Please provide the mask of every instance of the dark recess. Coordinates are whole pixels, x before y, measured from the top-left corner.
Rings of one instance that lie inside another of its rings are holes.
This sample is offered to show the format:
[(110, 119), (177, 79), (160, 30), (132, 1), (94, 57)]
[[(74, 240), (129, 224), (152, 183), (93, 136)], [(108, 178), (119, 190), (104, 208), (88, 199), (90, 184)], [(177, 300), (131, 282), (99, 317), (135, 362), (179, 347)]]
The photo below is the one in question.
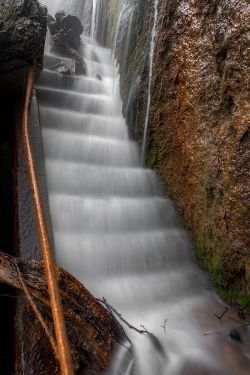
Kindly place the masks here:
[[(0, 189), (0, 251), (10, 254), (14, 254), (14, 193), (13, 184), (14, 144), (15, 114), (15, 107), (16, 101), (14, 96), (6, 94), (0, 94), (1, 112), (0, 143), (0, 174), (1, 178)], [(0, 339), (0, 363), (1, 375), (11, 375), (14, 371), (14, 322), (15, 298), (7, 297), (4, 295), (14, 295), (14, 291), (6, 285), (0, 284), (0, 330), (1, 334)]]

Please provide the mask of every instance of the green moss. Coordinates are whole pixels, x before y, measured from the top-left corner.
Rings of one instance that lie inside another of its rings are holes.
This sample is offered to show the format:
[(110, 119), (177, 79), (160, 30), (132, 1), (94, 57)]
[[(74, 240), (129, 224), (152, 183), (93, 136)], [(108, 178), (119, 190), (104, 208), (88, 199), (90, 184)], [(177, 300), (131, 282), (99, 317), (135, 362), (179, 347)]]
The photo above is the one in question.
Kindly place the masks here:
[(213, 230), (211, 225), (207, 224), (203, 233), (199, 238), (195, 250), (195, 256), (200, 266), (208, 271), (211, 277), (213, 283), (216, 288), (218, 293), (225, 302), (229, 304), (236, 304), (241, 306), (247, 314), (250, 314), (250, 295), (246, 294), (242, 294), (237, 288), (238, 287), (233, 288), (230, 286), (234, 283), (237, 286), (237, 280), (241, 280), (243, 274), (239, 273), (232, 273), (224, 266), (222, 261), (218, 254), (211, 250), (214, 249), (218, 249), (219, 243), (216, 239), (213, 238)]
[(208, 268), (208, 270), (214, 283), (216, 287), (220, 289), (227, 288), (230, 278), (230, 276), (228, 272), (223, 266), (219, 265), (210, 264)]
[(218, 291), (222, 298), (224, 300), (228, 303), (234, 305), (240, 305), (246, 314), (250, 315), (250, 295), (248, 294), (243, 294), (238, 291), (234, 289), (229, 289), (231, 290), (225, 289), (219, 289)]
[(226, 269), (222, 263), (221, 259), (218, 254), (211, 250), (217, 248), (218, 244), (216, 240), (217, 239), (213, 239), (213, 230), (211, 225), (207, 224), (204, 231), (202, 236), (198, 239), (195, 253), (197, 261), (203, 268), (207, 269), (210, 275), (213, 282), (217, 288), (226, 288), (229, 284), (231, 276), (230, 272)]
[(197, 260), (201, 267), (208, 269), (209, 265), (215, 263), (210, 261), (212, 261), (212, 254), (210, 250), (210, 245), (213, 235), (213, 230), (211, 224), (207, 224), (203, 226), (205, 227), (205, 228), (201, 236), (198, 237), (197, 244), (195, 250), (195, 255)]
[(238, 298), (239, 303), (241, 304), (248, 314), (250, 314), (250, 295), (240, 294), (239, 293), (237, 300)]
[(207, 251), (206, 250), (206, 245), (203, 239), (201, 238), (199, 238), (196, 245), (195, 251), (195, 255), (198, 262), (201, 266), (205, 268), (206, 266), (207, 261), (206, 260)]
[(147, 159), (147, 163), (150, 167), (157, 168), (158, 165), (160, 161), (160, 157), (158, 153), (151, 153), (149, 157)]

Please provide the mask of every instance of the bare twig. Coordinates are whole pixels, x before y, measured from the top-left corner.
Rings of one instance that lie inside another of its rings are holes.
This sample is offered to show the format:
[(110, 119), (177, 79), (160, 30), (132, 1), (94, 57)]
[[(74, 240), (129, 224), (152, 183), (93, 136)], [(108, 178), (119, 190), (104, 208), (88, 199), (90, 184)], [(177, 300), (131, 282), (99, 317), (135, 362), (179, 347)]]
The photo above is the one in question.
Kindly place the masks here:
[(33, 299), (28, 290), (24, 282), (20, 272), (19, 267), (16, 261), (14, 262), (20, 282), (22, 286), (24, 292), (26, 296), (29, 303), (30, 303), (31, 307), (36, 315), (38, 320), (43, 328), (49, 340), (54, 353), (56, 358), (58, 359), (58, 354), (56, 342), (51, 334), (49, 329), (42, 315)]
[(147, 333), (148, 335), (152, 335), (151, 334), (146, 328), (144, 325), (140, 325), (140, 327), (142, 327), (144, 331), (144, 333)]
[(168, 319), (166, 318), (163, 323), (164, 324), (160, 326), (164, 329), (165, 335), (166, 333), (166, 326)]
[(150, 339), (152, 344), (157, 352), (164, 357), (166, 356), (166, 354), (163, 346), (159, 339), (152, 333), (151, 333), (146, 329), (144, 325), (141, 325), (141, 326), (145, 331), (148, 335)]
[(222, 320), (222, 319), (227, 312), (228, 312), (229, 308), (227, 307), (226, 306), (222, 314), (218, 316), (219, 315), (215, 314), (213, 315), (218, 319), (219, 319), (221, 325), (223, 325)]
[(228, 311), (229, 310), (228, 307), (225, 307), (225, 309), (222, 314), (218, 316), (219, 315), (215, 314), (213, 315), (218, 318), (220, 321), (223, 317)]
[[(119, 341), (118, 340), (118, 344), (124, 347), (129, 350), (131, 350), (132, 345), (132, 341), (130, 340), (122, 326), (120, 326), (120, 328), (122, 331), (127, 340), (131, 345), (131, 347), (129, 348), (125, 345)], [(104, 305), (109, 312), (111, 314), (115, 321), (116, 321), (115, 315), (114, 314), (112, 310), (106, 305), (105, 304), (103, 300), (101, 299), (96, 298), (96, 301), (102, 304), (104, 304)]]
[(164, 357), (166, 357), (166, 354), (164, 348), (161, 343), (159, 339), (152, 333), (148, 331), (144, 325), (139, 326), (143, 329), (141, 330), (139, 329), (130, 324), (127, 320), (125, 320), (119, 312), (109, 304), (105, 298), (101, 299), (97, 299), (98, 302), (103, 303), (108, 310), (112, 313), (112, 312), (123, 322), (131, 329), (135, 331), (140, 334), (146, 334), (149, 338), (150, 339), (152, 344), (157, 352)]
[(149, 334), (149, 333), (145, 328), (144, 326), (140, 326), (144, 329), (142, 330), (141, 330), (137, 328), (132, 325), (122, 317), (121, 313), (118, 312), (114, 307), (110, 305), (104, 297), (102, 298), (104, 299), (97, 299), (97, 301), (102, 303), (106, 306), (109, 311), (111, 310), (115, 315), (119, 317), (119, 319), (123, 322), (131, 329), (135, 331), (140, 334)]

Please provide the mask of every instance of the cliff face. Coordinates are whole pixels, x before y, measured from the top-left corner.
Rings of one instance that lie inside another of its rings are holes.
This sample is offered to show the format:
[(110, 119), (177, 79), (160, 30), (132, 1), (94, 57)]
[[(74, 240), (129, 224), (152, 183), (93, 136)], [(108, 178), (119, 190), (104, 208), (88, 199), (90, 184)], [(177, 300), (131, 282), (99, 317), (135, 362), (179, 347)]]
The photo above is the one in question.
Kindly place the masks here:
[(250, 10), (248, 1), (217, 0), (211, 1), (202, 0), (192, 1), (161, 0), (157, 48), (155, 63), (155, 81), (153, 94), (147, 162), (151, 166), (158, 169), (170, 194), (175, 200), (187, 227), (191, 229), (197, 241), (196, 252), (198, 260), (208, 269), (216, 285), (231, 299), (250, 303), (246, 295), (250, 292), (250, 273), (249, 226), (249, 126), (250, 122), (249, 83), (250, 72), (248, 47)]
[[(147, 158), (147, 164), (159, 171), (168, 193), (175, 201), (186, 227), (192, 231), (195, 239), (196, 256), (200, 264), (208, 269), (215, 284), (223, 295), (229, 300), (249, 305), (250, 279), (249, 220), (249, 125), (250, 121), (249, 86), (250, 69), (249, 64), (249, 2), (245, 0), (159, 0), (158, 31), (154, 64), (153, 95), (150, 116)], [(123, 48), (118, 45), (116, 53), (120, 64), (121, 82), (121, 91), (124, 101), (124, 112), (135, 136), (140, 142), (143, 129), (145, 116), (145, 102), (148, 83), (148, 61), (149, 41), (152, 24), (153, 1), (141, 2), (137, 0), (135, 4), (135, 16), (132, 23), (132, 31), (126, 60)], [(142, 11), (140, 18), (135, 18), (138, 10)]]

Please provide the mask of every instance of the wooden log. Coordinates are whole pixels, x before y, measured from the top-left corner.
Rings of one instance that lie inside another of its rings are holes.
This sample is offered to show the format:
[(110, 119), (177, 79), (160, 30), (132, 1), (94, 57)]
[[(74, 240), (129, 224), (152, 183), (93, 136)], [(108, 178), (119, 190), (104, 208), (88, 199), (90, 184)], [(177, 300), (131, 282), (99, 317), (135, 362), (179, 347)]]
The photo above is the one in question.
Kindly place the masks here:
[[(101, 305), (96, 300), (81, 283), (68, 273), (57, 266), (56, 270), (58, 279), (66, 325), (70, 341), (75, 374), (87, 374), (94, 373), (105, 370), (109, 367), (116, 350), (119, 344), (123, 344), (126, 340), (123, 330), (117, 322), (112, 314)], [(44, 274), (43, 263), (35, 261), (26, 261), (16, 258), (10, 256), (0, 252), (0, 281), (20, 290), (24, 293), (25, 298), (29, 299), (30, 296), (39, 310), (52, 336), (54, 336), (48, 291)], [(29, 348), (26, 349), (26, 355), (27, 361), (31, 361), (37, 373), (42, 374), (59, 374), (59, 367), (47, 333), (43, 330), (43, 337), (37, 337), (35, 330), (31, 336), (30, 348), (36, 348), (35, 353), (29, 352)], [(34, 315), (35, 320), (30, 325), (29, 330), (36, 324), (42, 324), (38, 321), (36, 313)], [(39, 346), (39, 341), (42, 345), (42, 338), (47, 345)], [(42, 330), (38, 330), (40, 335)]]

